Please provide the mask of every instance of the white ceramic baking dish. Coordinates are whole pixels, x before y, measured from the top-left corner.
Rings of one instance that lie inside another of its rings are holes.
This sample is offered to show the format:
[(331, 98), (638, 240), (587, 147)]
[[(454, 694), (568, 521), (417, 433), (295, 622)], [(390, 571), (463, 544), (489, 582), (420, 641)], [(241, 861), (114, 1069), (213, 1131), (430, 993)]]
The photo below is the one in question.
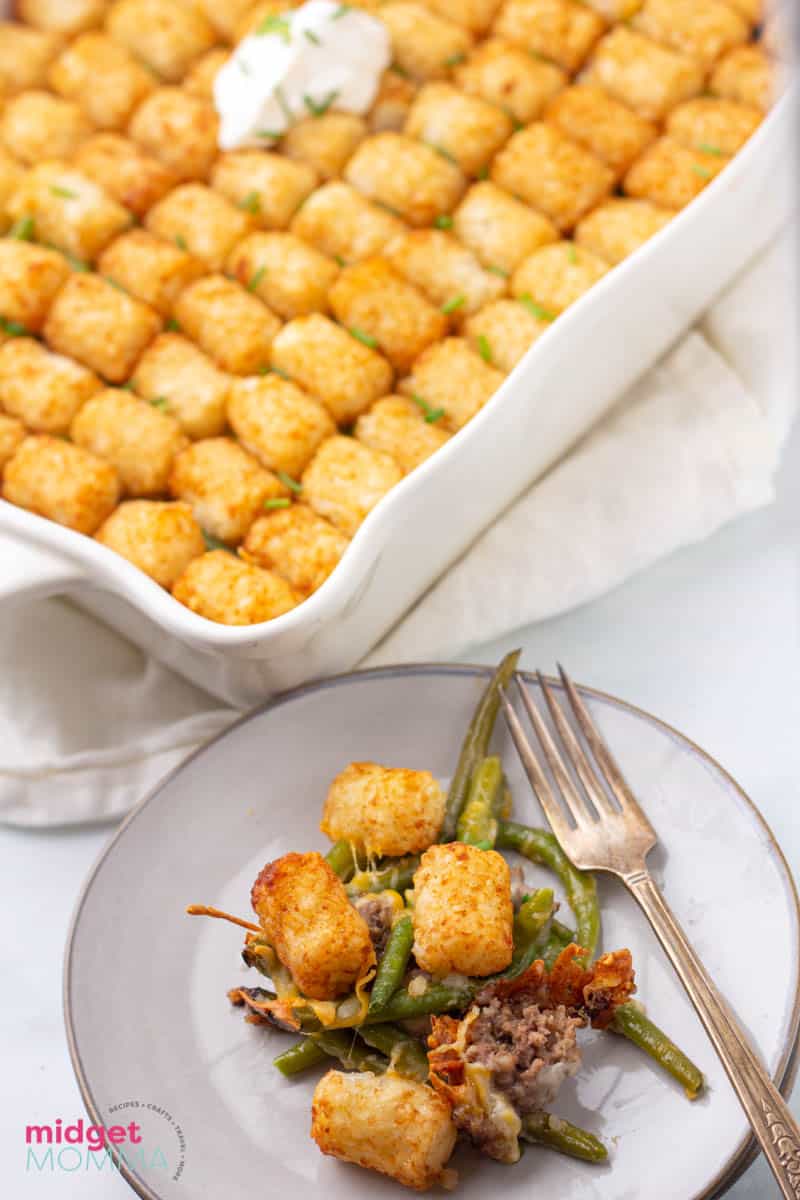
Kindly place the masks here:
[(192, 613), (121, 557), (90, 539), (0, 500), (0, 601), (64, 593), (197, 684), (231, 703), (246, 706), (276, 691), (353, 667), (493, 519), (590, 429), (628, 385), (666, 350), (790, 215), (796, 183), (797, 83), (779, 102), (752, 139), (702, 195), (647, 244), (597, 284), (537, 342), (483, 410), (453, 440), (391, 491), (362, 524), (337, 570), (317, 593), (292, 612), (259, 626), (231, 627), (214, 624)]

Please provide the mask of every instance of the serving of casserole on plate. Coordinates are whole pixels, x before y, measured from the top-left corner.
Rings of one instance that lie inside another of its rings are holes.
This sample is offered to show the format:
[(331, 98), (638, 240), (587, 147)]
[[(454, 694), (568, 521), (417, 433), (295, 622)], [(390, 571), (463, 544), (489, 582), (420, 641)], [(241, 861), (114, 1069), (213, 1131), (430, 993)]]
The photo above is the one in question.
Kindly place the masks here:
[[(776, 30), (756, 0), (480, 0), (360, 4), (389, 30), (393, 60), (364, 116), (337, 110), (335, 91), (279, 135), (261, 129), (254, 145), (221, 153), (213, 81), (243, 38), (286, 38), (286, 5), (180, 0), (24, 0), (0, 31), (0, 196), (5, 235), (0, 242), (0, 464), (4, 504), (0, 528), (64, 553), (69, 576), (114, 590), (153, 621), (204, 649), (254, 650), (255, 638), (180, 613), (179, 604), (221, 626), (273, 623), (284, 637), (258, 636), (276, 683), (296, 682), (299, 668), (285, 664), (337, 618), (340, 644), (318, 643), (303, 670), (332, 670), (354, 661), (492, 518), (589, 425), (773, 230), (781, 212), (763, 173), (780, 158), (787, 122), (777, 111), (758, 129), (777, 95)], [(632, 312), (612, 319), (624, 341), (608, 345), (602, 308), (620, 291)], [(684, 268), (713, 230), (719, 243), (689, 283)], [(722, 174), (716, 213), (697, 197)], [(659, 253), (660, 233), (678, 214), (671, 254)], [(753, 134), (749, 168), (732, 159)], [(743, 238), (737, 225), (752, 210), (760, 215)], [(426, 519), (426, 548), (408, 525)], [(237, 680), (217, 691), (263, 688)], [(331, 5), (331, 25), (350, 10)], [(355, 609), (359, 633), (345, 632)]]

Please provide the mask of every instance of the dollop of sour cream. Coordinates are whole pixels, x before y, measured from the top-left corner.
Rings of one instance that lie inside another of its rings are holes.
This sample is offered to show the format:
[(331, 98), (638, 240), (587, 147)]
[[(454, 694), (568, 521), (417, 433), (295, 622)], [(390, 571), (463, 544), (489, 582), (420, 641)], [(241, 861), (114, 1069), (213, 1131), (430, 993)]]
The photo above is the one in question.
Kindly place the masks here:
[(266, 18), (259, 28), (241, 41), (214, 80), (214, 102), (220, 118), (219, 145), (224, 151), (246, 146), (267, 146), (276, 141), (299, 118), (321, 115), (331, 107), (356, 114), (365, 114), (375, 99), (381, 75), (391, 62), (390, 32), (381, 21), (363, 11), (328, 0), (310, 0), (301, 7)]

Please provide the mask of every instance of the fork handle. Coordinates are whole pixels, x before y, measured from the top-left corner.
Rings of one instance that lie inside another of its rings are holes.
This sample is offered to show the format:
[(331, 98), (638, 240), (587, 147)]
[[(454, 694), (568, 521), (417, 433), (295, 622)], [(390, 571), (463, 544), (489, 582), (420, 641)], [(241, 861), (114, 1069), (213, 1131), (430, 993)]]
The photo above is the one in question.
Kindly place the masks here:
[(625, 883), (646, 916), (674, 967), (723, 1065), (786, 1200), (800, 1200), (800, 1128), (740, 1028), (727, 1004), (709, 976), (663, 896), (647, 870), (643, 870), (623, 878)]

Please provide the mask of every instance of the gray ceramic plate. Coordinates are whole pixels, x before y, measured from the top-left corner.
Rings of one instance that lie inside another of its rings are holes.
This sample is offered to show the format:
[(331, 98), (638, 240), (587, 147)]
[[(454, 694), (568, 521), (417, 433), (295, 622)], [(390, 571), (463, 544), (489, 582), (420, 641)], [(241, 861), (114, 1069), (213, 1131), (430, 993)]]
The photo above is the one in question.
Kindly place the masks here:
[[(207, 1200), (251, 1196), (297, 1200), (358, 1200), (402, 1194), (396, 1184), (321, 1156), (308, 1136), (313, 1076), (287, 1082), (271, 1067), (271, 1059), (290, 1039), (246, 1024), (227, 1004), (225, 989), (251, 979), (239, 962), (239, 932), (224, 923), (187, 918), (183, 906), (198, 901), (248, 915), (250, 884), (264, 862), (291, 849), (324, 848), (317, 824), (328, 782), (351, 759), (367, 759), (449, 775), (468, 719), (488, 673), (481, 667), (409, 667), (361, 673), (302, 688), (253, 713), (191, 758), (133, 811), (96, 865), (78, 905), (66, 957), (65, 1006), (71, 1053), (85, 1102), (95, 1124), (138, 1124), (142, 1141), (124, 1144), (122, 1168), (133, 1188), (148, 1200)], [(661, 838), (651, 864), (690, 935), (777, 1079), (786, 1083), (798, 1026), (798, 903), (784, 859), (763, 819), (731, 778), (697, 747), (658, 720), (609, 697), (583, 692)], [(647, 1009), (707, 1072), (709, 1093), (693, 1105), (629, 1045), (610, 1035), (589, 1035), (581, 1073), (560, 1094), (557, 1111), (604, 1136), (611, 1148), (611, 1164), (599, 1170), (538, 1150), (508, 1169), (458, 1150), (459, 1194), (470, 1200), (502, 1186), (505, 1200), (557, 1195), (561, 1200), (700, 1200), (730, 1182), (742, 1165), (748, 1130), (733, 1094), (680, 987), (634, 905), (615, 882), (602, 881), (605, 947), (630, 945)], [(497, 732), (520, 819), (541, 821), (504, 730)], [(754, 951), (765, 968), (752, 969)]]

